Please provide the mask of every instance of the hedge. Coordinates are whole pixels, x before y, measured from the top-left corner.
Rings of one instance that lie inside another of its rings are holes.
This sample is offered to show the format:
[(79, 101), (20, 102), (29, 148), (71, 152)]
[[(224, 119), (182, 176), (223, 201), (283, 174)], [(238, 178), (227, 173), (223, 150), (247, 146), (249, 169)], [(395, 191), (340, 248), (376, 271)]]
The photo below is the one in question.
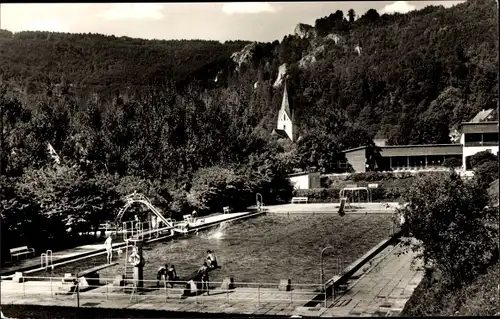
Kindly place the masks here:
[[(295, 197), (308, 197), (308, 201), (312, 203), (325, 203), (338, 202), (340, 201), (339, 196), (341, 188), (317, 188), (315, 189), (302, 189), (294, 190), (293, 195)], [(401, 187), (392, 187), (386, 188), (382, 186), (377, 187), (379, 188), (371, 189), (373, 202), (398, 201), (405, 189)], [(366, 193), (360, 192), (361, 197), (361, 201), (366, 201)]]

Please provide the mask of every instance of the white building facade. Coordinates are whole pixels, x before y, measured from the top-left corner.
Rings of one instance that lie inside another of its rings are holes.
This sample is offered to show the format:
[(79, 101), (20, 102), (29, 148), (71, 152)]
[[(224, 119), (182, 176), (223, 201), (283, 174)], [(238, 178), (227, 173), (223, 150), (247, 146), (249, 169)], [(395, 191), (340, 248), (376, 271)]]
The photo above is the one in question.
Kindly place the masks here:
[(462, 133), (460, 142), (463, 146), (462, 165), (464, 170), (472, 170), (470, 163), (470, 156), (483, 151), (487, 151), (498, 156), (499, 148), (499, 130), (498, 121), (489, 121), (487, 122), (470, 122), (462, 123)]
[(320, 173), (318, 172), (305, 172), (303, 173), (292, 174), (288, 176), (292, 185), (293, 183), (294, 189), (308, 189), (319, 188), (321, 187), (320, 178)]

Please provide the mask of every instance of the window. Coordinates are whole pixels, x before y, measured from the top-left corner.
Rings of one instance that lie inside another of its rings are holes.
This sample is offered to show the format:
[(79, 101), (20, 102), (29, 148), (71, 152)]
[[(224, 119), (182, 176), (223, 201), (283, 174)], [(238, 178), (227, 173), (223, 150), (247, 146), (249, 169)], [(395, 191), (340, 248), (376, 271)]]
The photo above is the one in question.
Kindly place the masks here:
[(286, 125), (283, 125), (283, 130), (286, 130)]

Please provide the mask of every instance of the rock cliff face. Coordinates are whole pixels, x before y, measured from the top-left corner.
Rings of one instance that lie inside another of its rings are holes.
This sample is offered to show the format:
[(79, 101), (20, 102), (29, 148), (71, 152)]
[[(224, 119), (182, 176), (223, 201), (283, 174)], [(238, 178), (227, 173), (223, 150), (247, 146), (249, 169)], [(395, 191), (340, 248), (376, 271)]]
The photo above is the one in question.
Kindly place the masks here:
[(310, 25), (306, 24), (298, 23), (294, 30), (294, 34), (299, 37), (302, 38), (315, 38), (317, 35), (315, 28)]
[(287, 71), (287, 65), (286, 63), (279, 66), (278, 75), (276, 80), (273, 86), (276, 88), (280, 87), (282, 85), (283, 81), (286, 77)]
[(336, 43), (334, 44), (338, 44), (340, 43), (342, 39), (339, 35), (335, 34), (329, 34), (323, 38), (325, 39), (323, 40), (328, 41), (332, 41)]
[(362, 51), (362, 48), (358, 45), (357, 45), (354, 50), (355, 50), (356, 53), (358, 53), (358, 55), (361, 55)]
[(236, 63), (237, 65), (237, 70), (239, 70), (242, 65), (250, 63), (254, 53), (255, 52), (256, 44), (257, 43), (253, 42), (245, 46), (242, 50), (238, 52), (234, 52), (231, 56), (232, 61)]
[(305, 56), (299, 61), (299, 68), (303, 68), (301, 69), (307, 68), (316, 62), (317, 62), (316, 56), (309, 54)]
[(302, 58), (299, 62), (299, 67), (302, 68), (307, 68), (318, 60), (325, 51), (325, 45), (321, 45), (316, 47), (311, 52), (303, 57)]

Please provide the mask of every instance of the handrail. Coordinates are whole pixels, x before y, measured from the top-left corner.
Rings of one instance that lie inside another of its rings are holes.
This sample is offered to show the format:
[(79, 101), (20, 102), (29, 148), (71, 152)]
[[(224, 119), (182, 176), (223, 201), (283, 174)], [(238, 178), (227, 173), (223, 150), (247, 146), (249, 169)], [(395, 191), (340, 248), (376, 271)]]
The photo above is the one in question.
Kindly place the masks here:
[[(259, 286), (264, 289), (267, 288), (263, 286), (269, 286), (269, 288), (278, 287), (280, 283), (279, 281), (273, 282), (250, 282), (238, 281), (234, 281), (230, 283), (236, 287), (240, 286)], [(65, 278), (62, 276), (23, 276), (23, 278), (30, 279), (44, 279), (47, 281), (51, 281), (56, 282)], [(318, 283), (295, 283), (291, 282), (290, 286), (300, 288), (298, 287), (302, 287), (319, 288), (321, 285)], [(117, 278), (107, 277), (100, 277), (100, 280), (112, 282)], [(140, 282), (147, 283), (157, 283), (156, 279), (144, 279)], [(209, 281), (208, 284), (219, 285), (225, 281)], [(183, 284), (187, 281), (169, 281), (169, 283), (178, 284)], [(249, 287), (247, 288), (253, 288)]]
[[(316, 284), (291, 284), (291, 290), (281, 290), (277, 282), (269, 284), (263, 283), (247, 283), (231, 282), (232, 287), (222, 287), (222, 282), (213, 282), (208, 282), (209, 289), (215, 293), (206, 296), (194, 293), (195, 298), (188, 299), (184, 302), (213, 301), (218, 301), (226, 303), (233, 301), (239, 302), (244, 300), (248, 302), (254, 302), (260, 304), (263, 302), (289, 303), (301, 306), (312, 301), (322, 304), (326, 307), (327, 303), (327, 293), (324, 294), (325, 298), (316, 298), (322, 295), (320, 285)], [(127, 298), (131, 304), (142, 287), (137, 280), (130, 285), (122, 286), (120, 290), (109, 289), (115, 279), (111, 278), (100, 278), (100, 282), (104, 282), (104, 284), (95, 284), (91, 283), (81, 287), (79, 282), (74, 283), (74, 289), (68, 289), (66, 294), (74, 296), (78, 305), (82, 297), (101, 298), (108, 300), (110, 298)], [(58, 288), (63, 277), (30, 277), (24, 276), (25, 280), (19, 286), (20, 292), (11, 292), (16, 295), (20, 293), (26, 298), (30, 293), (38, 296), (46, 294), (54, 298), (54, 288)], [(160, 287), (156, 286), (156, 280), (141, 280), (142, 283), (150, 283), (146, 289), (152, 293), (147, 293), (148, 298), (145, 299), (141, 298), (139, 302), (146, 303), (163, 303), (168, 299), (172, 298), (177, 299), (180, 294), (184, 295), (186, 287), (170, 287), (166, 286)], [(32, 285), (34, 280), (37, 288), (36, 291), (24, 287)], [(40, 279), (46, 279), (41, 282)]]
[(40, 256), (40, 268), (44, 268), (47, 269), (48, 267), (53, 265), (53, 257), (52, 250), (47, 250), (46, 253), (42, 253)]
[(123, 197), (126, 203), (120, 210), (117, 215), (115, 219), (115, 224), (118, 225), (122, 218), (125, 212), (132, 204), (137, 203), (142, 203), (148, 208), (162, 221), (166, 224), (173, 227), (173, 224), (170, 218), (165, 218), (157, 208), (153, 206), (151, 202), (147, 197), (142, 194), (138, 193), (133, 193)]

